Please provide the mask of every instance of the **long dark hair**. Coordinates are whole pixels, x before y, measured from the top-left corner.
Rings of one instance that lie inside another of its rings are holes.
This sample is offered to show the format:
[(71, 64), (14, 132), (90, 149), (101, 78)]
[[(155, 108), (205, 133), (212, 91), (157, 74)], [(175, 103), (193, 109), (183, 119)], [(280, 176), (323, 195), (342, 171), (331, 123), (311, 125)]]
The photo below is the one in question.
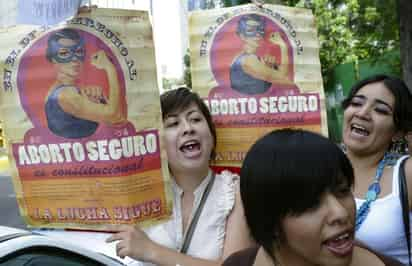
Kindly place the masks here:
[(345, 110), (350, 104), (353, 98), (360, 89), (365, 86), (369, 84), (382, 82), (387, 89), (391, 92), (395, 99), (394, 109), (393, 116), (395, 128), (403, 132), (407, 132), (412, 130), (412, 96), (407, 86), (403, 80), (399, 78), (383, 74), (379, 74), (377, 75), (371, 76), (356, 83), (351, 89), (348, 96), (342, 103), (342, 108)]

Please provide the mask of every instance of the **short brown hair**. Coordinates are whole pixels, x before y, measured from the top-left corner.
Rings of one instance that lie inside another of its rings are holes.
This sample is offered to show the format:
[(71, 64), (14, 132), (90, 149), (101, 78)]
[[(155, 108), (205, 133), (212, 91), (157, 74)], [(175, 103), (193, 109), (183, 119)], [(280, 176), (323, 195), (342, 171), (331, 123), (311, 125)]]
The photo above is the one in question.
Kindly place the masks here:
[(197, 93), (192, 91), (186, 87), (179, 87), (179, 88), (172, 90), (167, 91), (161, 95), (160, 99), (161, 101), (162, 117), (163, 121), (169, 114), (173, 112), (177, 112), (181, 111), (189, 106), (190, 104), (195, 103), (198, 107), (206, 119), (208, 125), (213, 139), (213, 146), (210, 160), (211, 159), (214, 159), (216, 154), (215, 148), (216, 146), (216, 131), (215, 126), (213, 122), (212, 117), (207, 106)]

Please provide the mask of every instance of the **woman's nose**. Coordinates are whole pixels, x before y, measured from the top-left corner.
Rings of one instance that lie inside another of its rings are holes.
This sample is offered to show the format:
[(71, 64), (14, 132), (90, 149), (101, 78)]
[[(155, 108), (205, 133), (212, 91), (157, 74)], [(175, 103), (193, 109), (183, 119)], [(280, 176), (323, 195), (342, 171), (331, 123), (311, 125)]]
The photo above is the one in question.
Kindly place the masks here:
[(184, 120), (182, 123), (183, 134), (190, 134), (194, 132), (194, 130), (193, 125), (189, 122), (191, 121)]
[(365, 120), (369, 120), (370, 118), (371, 107), (365, 104), (365, 105), (362, 106), (357, 110), (356, 115), (360, 118)]
[(338, 199), (337, 197), (332, 194), (331, 194), (327, 196), (328, 216), (328, 223), (332, 225), (335, 224), (346, 224), (349, 220), (349, 210), (344, 206), (343, 201)]

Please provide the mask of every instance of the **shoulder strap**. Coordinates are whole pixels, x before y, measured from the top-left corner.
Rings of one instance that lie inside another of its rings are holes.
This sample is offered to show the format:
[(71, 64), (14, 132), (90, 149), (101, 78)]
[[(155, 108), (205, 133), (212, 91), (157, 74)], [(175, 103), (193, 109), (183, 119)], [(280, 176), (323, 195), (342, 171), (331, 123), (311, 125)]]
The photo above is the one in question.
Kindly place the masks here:
[(410, 229), (409, 208), (409, 202), (407, 184), (405, 173), (405, 167), (404, 165), (407, 160), (408, 159), (403, 159), (399, 166), (399, 190), (400, 200), (402, 208), (402, 213), (404, 226), (404, 230), (407, 243), (408, 253), (409, 262), (409, 266), (412, 266), (411, 257), (411, 248)]
[(180, 250), (181, 253), (186, 253), (188, 249), (194, 232), (198, 221), (202, 210), (205, 203), (212, 187), (215, 179), (215, 174), (213, 173), (211, 178), (201, 197), (199, 205), (195, 212), (188, 228), (183, 242), (182, 247)]

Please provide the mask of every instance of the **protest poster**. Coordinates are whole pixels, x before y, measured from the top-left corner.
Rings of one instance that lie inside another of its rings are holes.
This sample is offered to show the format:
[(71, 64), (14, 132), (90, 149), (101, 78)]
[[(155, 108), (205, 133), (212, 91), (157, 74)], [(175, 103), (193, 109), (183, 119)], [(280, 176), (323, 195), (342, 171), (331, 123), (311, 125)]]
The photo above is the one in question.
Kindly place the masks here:
[(319, 55), (319, 46), (314, 18), (310, 10), (267, 4), (261, 6), (251, 4), (226, 8), (191, 12), (189, 22), (192, 86), (205, 101), (210, 110), (217, 129), (217, 142), (215, 166), (228, 167), (239, 167), (248, 149), (259, 137), (272, 130), (288, 127), (307, 129), (327, 135), (327, 123)]
[(171, 214), (172, 204), (166, 155), (161, 138), (162, 122), (156, 72), (152, 30), (147, 11), (90, 8), (84, 10), (72, 19), (53, 27), (44, 27), (20, 25), (0, 29), (0, 112), (8, 147), (12, 177), (21, 214), (29, 227), (99, 229), (103, 224), (138, 223), (146, 225), (168, 218)]

